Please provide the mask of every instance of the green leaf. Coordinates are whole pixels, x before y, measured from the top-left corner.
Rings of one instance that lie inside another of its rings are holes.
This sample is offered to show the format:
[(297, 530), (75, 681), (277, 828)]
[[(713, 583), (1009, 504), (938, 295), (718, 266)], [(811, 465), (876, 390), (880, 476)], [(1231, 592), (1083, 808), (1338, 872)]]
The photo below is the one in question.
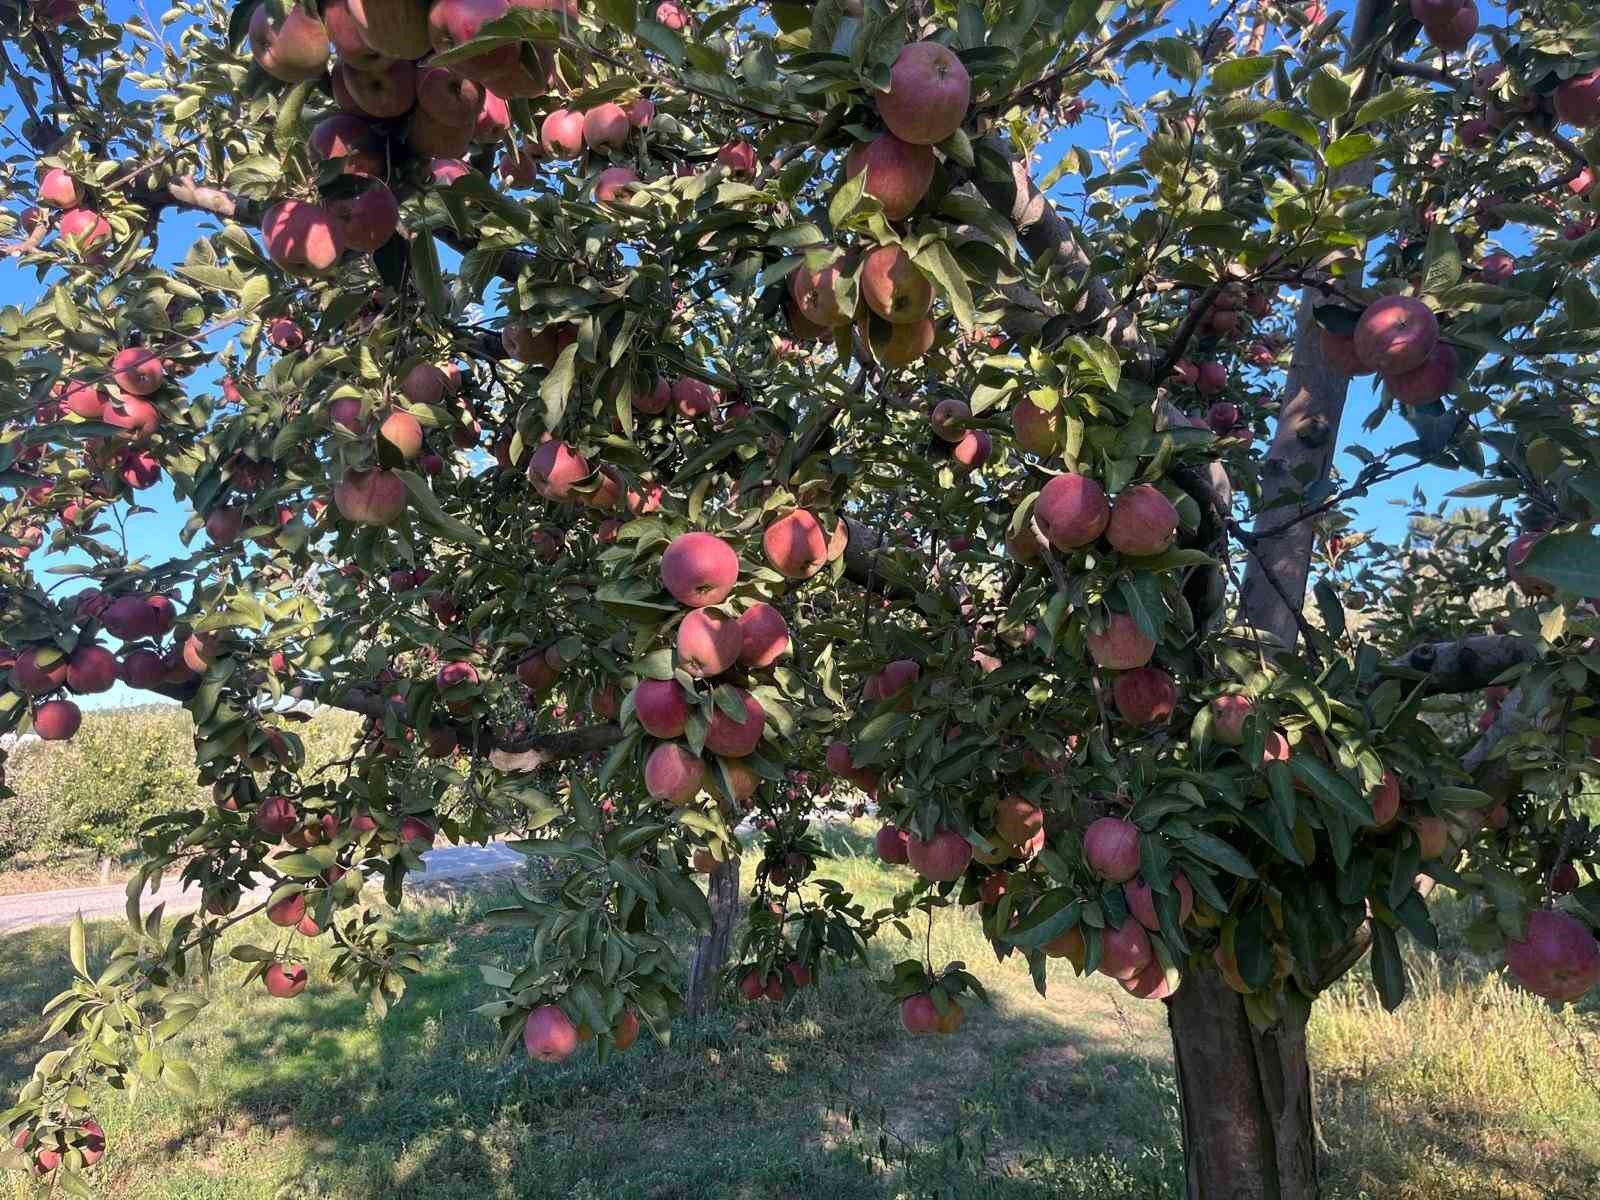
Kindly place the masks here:
[(1213, 70), (1208, 90), (1214, 95), (1229, 95), (1249, 88), (1265, 79), (1272, 74), (1277, 56), (1264, 55), (1231, 59), (1222, 63)]
[(69, 958), (76, 972), (85, 979), (89, 977), (87, 966), (86, 931), (81, 911), (73, 917), (69, 933)]
[(421, 231), (411, 240), (410, 259), (413, 274), (419, 291), (432, 316), (441, 320), (448, 317), (450, 311), (449, 300), (441, 272), (435, 242), (431, 233)]
[(844, 226), (855, 213), (863, 206), (868, 173), (863, 170), (839, 187), (829, 204), (829, 221), (836, 229)]
[(1316, 125), (1302, 114), (1286, 108), (1277, 108), (1262, 115), (1261, 120), (1295, 136), (1312, 147), (1318, 147), (1320, 143), (1320, 135)]
[(697, 884), (685, 876), (674, 871), (663, 869), (656, 873), (659, 890), (663, 897), (672, 907), (685, 915), (702, 931), (709, 931), (712, 926), (712, 916), (709, 904)]
[(1307, 94), (1309, 106), (1318, 117), (1327, 120), (1341, 116), (1348, 110), (1352, 96), (1351, 86), (1332, 65), (1324, 65), (1313, 72)]
[(1103, 338), (1074, 335), (1066, 340), (1064, 347), (1096, 370), (1110, 392), (1116, 392), (1120, 384), (1121, 360), (1115, 349)]
[(1352, 128), (1358, 128), (1363, 125), (1395, 115), (1417, 105), (1435, 94), (1432, 89), (1414, 85), (1404, 85), (1393, 87), (1365, 102), (1357, 112), (1352, 123)]
[(297, 142), (303, 139), (300, 122), (302, 111), (307, 100), (317, 86), (319, 78), (300, 82), (283, 99), (275, 117), (274, 132), (276, 140)]
[(200, 1083), (192, 1067), (187, 1063), (176, 1060), (165, 1060), (161, 1068), (160, 1077), (163, 1084), (183, 1098), (192, 1101), (197, 1100), (201, 1095)]
[(484, 540), (478, 533), (444, 512), (437, 497), (427, 482), (415, 472), (400, 470), (395, 472), (406, 486), (420, 518), (432, 527), (452, 540), (465, 545), (484, 546)]
[(1005, 935), (1007, 942), (1024, 949), (1039, 948), (1078, 922), (1081, 909), (1070, 888), (1056, 888), (1044, 894), (1028, 913), (1015, 923)]
[(1537, 541), (1520, 567), (1522, 573), (1560, 589), (1586, 597), (1600, 596), (1600, 539), (1587, 529), (1561, 533), (1547, 534)]
[(1257, 878), (1256, 873), (1248, 861), (1232, 846), (1216, 836), (1201, 831), (1197, 831), (1182, 839), (1182, 846), (1191, 854), (1234, 875), (1248, 879)]
[(1349, 134), (1334, 141), (1326, 150), (1324, 157), (1329, 168), (1335, 170), (1373, 154), (1380, 148), (1380, 143), (1373, 135), (1362, 132)]
[(1303, 751), (1293, 755), (1289, 763), (1294, 775), (1318, 797), (1341, 811), (1359, 826), (1372, 825), (1373, 815), (1370, 802), (1361, 796), (1350, 782), (1309, 753)]
[(947, 244), (941, 240), (934, 240), (912, 257), (914, 264), (938, 283), (964, 331), (970, 332), (975, 327), (976, 319), (973, 298), (964, 275)]
[(549, 370), (539, 389), (540, 398), (544, 405), (544, 421), (546, 429), (555, 430), (565, 416), (568, 399), (576, 376), (576, 361), (579, 345), (575, 342), (563, 348), (554, 364)]
[(1374, 937), (1371, 956), (1373, 977), (1384, 1008), (1388, 1011), (1393, 1011), (1405, 1000), (1406, 984), (1403, 963), (1393, 928), (1374, 919), (1371, 923)]
[(1423, 290), (1433, 294), (1442, 291), (1456, 283), (1462, 275), (1462, 263), (1455, 235), (1451, 229), (1442, 222), (1438, 222), (1430, 229), (1426, 250)]

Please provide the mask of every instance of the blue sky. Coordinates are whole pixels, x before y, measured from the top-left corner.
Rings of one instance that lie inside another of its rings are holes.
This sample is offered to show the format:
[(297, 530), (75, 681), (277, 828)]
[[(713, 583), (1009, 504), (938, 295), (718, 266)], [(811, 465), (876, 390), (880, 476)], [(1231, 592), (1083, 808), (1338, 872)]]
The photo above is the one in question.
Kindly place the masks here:
[[(1410, 500), (1414, 488), (1421, 488), (1432, 504), (1466, 477), (1427, 467), (1374, 489), (1372, 494), (1354, 504), (1358, 528), (1373, 529), (1381, 539), (1395, 540), (1403, 533)], [(140, 494), (141, 502), (155, 511), (139, 515), (130, 524), (130, 547), (155, 562), (184, 552), (178, 536), (189, 514), (176, 501), (166, 481)], [(1397, 413), (1389, 414), (1376, 432), (1367, 435), (1359, 427), (1378, 401), (1370, 379), (1357, 379), (1352, 385), (1340, 442), (1341, 448), (1359, 440), (1366, 447), (1384, 447), (1408, 440), (1413, 434)], [(1047, 146), (1038, 175), (1041, 179), (1063, 152), (1073, 145), (1092, 151), (1104, 148), (1117, 95), (1098, 85), (1087, 95), (1094, 107), (1081, 123), (1056, 135)], [(159, 264), (179, 260), (200, 229), (216, 229), (216, 222), (190, 214), (171, 213), (164, 219)], [(26, 306), (34, 302), (40, 291), (32, 270), (21, 269), (9, 258), (0, 260), (0, 305)], [(1172, 83), (1142, 67), (1127, 80), (1127, 98), (1137, 103)], [(1174, 8), (1173, 19), (1179, 28), (1186, 20), (1209, 21), (1215, 11), (1202, 0), (1185, 0)], [(0, 87), (0, 108), (10, 129), (17, 129), (23, 114), (14, 90), (8, 85)], [(1081, 180), (1070, 174), (1053, 187), (1050, 195), (1074, 213), (1081, 198), (1072, 193)], [(119, 685), (110, 693), (85, 699), (88, 707), (126, 703), (134, 697)], [(216, 386), (216, 370), (207, 368), (191, 379), (191, 387), (203, 389)], [(73, 559), (59, 555), (42, 555), (35, 559), (41, 570)], [(128, 0), (113, 0), (109, 10), (120, 16), (137, 10)], [(1349, 474), (1360, 464), (1342, 451), (1334, 461)], [(1485, 6), (1485, 24), (1500, 16)], [(1252, 382), (1260, 386), (1262, 377), (1252, 372)], [(61, 591), (75, 590), (76, 584), (63, 584)]]

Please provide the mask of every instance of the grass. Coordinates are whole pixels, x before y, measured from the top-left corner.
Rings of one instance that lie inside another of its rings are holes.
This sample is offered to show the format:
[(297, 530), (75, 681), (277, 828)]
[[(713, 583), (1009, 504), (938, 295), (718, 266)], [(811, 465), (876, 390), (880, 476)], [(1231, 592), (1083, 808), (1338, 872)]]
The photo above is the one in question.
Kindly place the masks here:
[[(515, 958), (519, 934), (490, 929), (478, 918), (493, 894), (429, 899), (401, 919), (408, 928), (440, 939), (406, 1003), (379, 1023), (352, 994), (324, 985), (289, 1003), (216, 981), (210, 1011), (187, 1034), (205, 1092), (191, 1105), (156, 1089), (99, 1101), (114, 1152), (98, 1170), (101, 1194), (153, 1200), (569, 1198), (573, 1200), (745, 1199), (1176, 1200), (1181, 1195), (1176, 1100), (1162, 1005), (1132, 1001), (1113, 985), (1055, 970), (1048, 998), (1039, 998), (1019, 965), (996, 964), (974, 921), (953, 915), (935, 926), (934, 961), (959, 958), (978, 968), (994, 999), (950, 1039), (908, 1039), (866, 972), (835, 973), (785, 1008), (734, 1005), (701, 1022), (679, 1021), (669, 1048), (647, 1038), (602, 1070), (586, 1052), (558, 1069), (495, 1058), (493, 1029), (469, 1010), (483, 999), (472, 964)], [(1397, 1015), (1382, 1014), (1361, 978), (1347, 980), (1319, 1005), (1312, 1030), (1323, 1134), (1330, 1150), (1329, 1200), (1575, 1200), (1600, 1192), (1600, 1018), (1555, 1014), (1482, 974), (1465, 956), (1447, 954), (1444, 966), (1414, 972), (1415, 998)], [(39, 1005), (64, 983), (64, 932), (56, 928), (9, 937), (0, 951), (0, 1082), (11, 1090), (32, 1063)], [(892, 876), (862, 856), (863, 839), (838, 832), (842, 858), (829, 873), (871, 900), (888, 897)], [(90, 945), (104, 953), (118, 932), (96, 927)], [(905, 949), (888, 943), (878, 968)]]

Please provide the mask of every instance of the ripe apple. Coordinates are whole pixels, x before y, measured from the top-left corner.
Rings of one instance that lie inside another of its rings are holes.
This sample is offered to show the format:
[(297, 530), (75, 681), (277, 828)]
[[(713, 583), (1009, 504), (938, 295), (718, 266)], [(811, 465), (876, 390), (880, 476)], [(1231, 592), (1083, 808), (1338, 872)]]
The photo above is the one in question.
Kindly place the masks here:
[(912, 323), (897, 324), (886, 322), (866, 310), (857, 321), (857, 328), (875, 360), (886, 368), (895, 369), (909, 366), (921, 359), (935, 341), (935, 329), (931, 318)]
[(11, 684), (17, 690), (25, 694), (37, 695), (55, 691), (68, 682), (71, 659), (55, 647), (30, 646), (19, 652), (11, 668)]
[(419, 60), (430, 48), (427, 5), (411, 0), (346, 0), (350, 15), (364, 40), (373, 50), (391, 59), (404, 60)]
[(65, 411), (89, 420), (97, 420), (101, 418), (106, 402), (106, 394), (93, 383), (73, 380), (66, 383), (62, 391), (61, 402)]
[(1153, 951), (1145, 927), (1136, 920), (1127, 918), (1120, 926), (1104, 928), (1101, 932), (1101, 954), (1099, 970), (1112, 978), (1123, 980), (1134, 978), (1154, 959)]
[(276, 998), (292, 998), (305, 990), (308, 982), (308, 972), (306, 966), (299, 964), (275, 962), (269, 964), (263, 975), (264, 984), (268, 994)]
[(1480, 263), (1480, 273), (1485, 282), (1502, 285), (1510, 281), (1517, 271), (1517, 261), (1514, 257), (1502, 250), (1496, 250), (1484, 256)]
[(879, 246), (868, 253), (863, 261), (860, 284), (862, 298), (877, 315), (894, 324), (907, 324), (923, 321), (932, 306), (933, 293), (930, 281), (913, 263), (910, 255), (900, 245)]
[(1430, 42), (1439, 49), (1448, 51), (1465, 49), (1478, 28), (1480, 17), (1475, 0), (1466, 0), (1451, 16), (1423, 25)]
[(647, 98), (641, 97), (632, 101), (625, 109), (629, 122), (634, 128), (647, 129), (653, 121), (656, 111), (656, 105)]
[(530, 483), (539, 494), (547, 499), (562, 501), (573, 499), (573, 486), (590, 475), (590, 464), (565, 441), (552, 440), (541, 443), (530, 460), (526, 473)]
[(674, 679), (661, 680), (645, 679), (638, 684), (634, 692), (635, 713), (643, 727), (651, 736), (662, 739), (670, 739), (680, 736), (686, 727), (690, 712), (687, 698), (681, 685)]
[(1059, 444), (1061, 427), (1059, 408), (1048, 410), (1039, 407), (1025, 396), (1013, 409), (1011, 415), (1015, 440), (1020, 449), (1040, 456), (1053, 454)]
[(77, 180), (66, 170), (59, 168), (50, 168), (42, 177), (37, 195), (37, 201), (40, 205), (60, 209), (74, 209), (83, 201), (83, 192)]
[(717, 152), (717, 161), (732, 176), (753, 177), (758, 169), (758, 158), (755, 148), (747, 141), (737, 140), (722, 145)]
[(1053, 477), (1041, 491), (1035, 506), (1034, 514), (1047, 539), (1058, 549), (1074, 549), (1090, 544), (1105, 531), (1111, 518), (1111, 510), (1104, 491), (1097, 482), (1079, 474), (1067, 473)]
[(1092, 871), (1110, 883), (1125, 883), (1137, 875), (1140, 865), (1140, 834), (1136, 825), (1126, 819), (1108, 816), (1097, 819), (1085, 831), (1083, 840), (1085, 860)]
[(835, 288), (846, 266), (843, 260), (836, 260), (814, 271), (802, 262), (790, 276), (788, 285), (790, 296), (800, 316), (811, 325), (823, 330), (828, 330), (848, 322), (850, 316), (841, 308)]
[(1237, 694), (1225, 694), (1215, 698), (1209, 703), (1212, 714), (1212, 736), (1221, 744), (1235, 746), (1242, 744), (1244, 722), (1254, 708), (1248, 697)]
[(707, 416), (714, 410), (717, 394), (715, 390), (701, 380), (685, 376), (677, 379), (673, 382), (671, 391), (673, 402), (680, 415), (692, 420)]
[(1580, 128), (1591, 128), (1600, 127), (1600, 69), (1567, 79), (1555, 90), (1554, 105), (1556, 114), (1560, 120)]
[(436, 156), (427, 163), (428, 180), (434, 185), (441, 188), (448, 188), (458, 180), (474, 173), (472, 166), (461, 158)]
[(1365, 309), (1354, 332), (1354, 350), (1366, 368), (1391, 376), (1415, 369), (1425, 362), (1437, 343), (1439, 335), (1438, 322), (1432, 311), (1422, 301), (1403, 296), (1387, 296), (1374, 302)]
[(334, 503), (343, 518), (361, 525), (389, 526), (396, 522), (405, 511), (407, 500), (406, 485), (394, 472), (377, 468), (362, 470), (349, 468), (334, 489)]
[[(472, 124), (458, 125), (440, 121), (420, 106), (412, 110), (406, 127), (405, 141), (415, 153), (436, 160), (429, 164), (429, 177), (436, 186), (447, 187), (463, 174), (471, 170), (460, 158), (467, 153), (471, 142)], [(456, 168), (450, 168), (442, 174), (438, 165), (441, 161), (459, 165), (459, 174)]]
[(475, 120), (473, 136), (476, 142), (491, 143), (500, 140), (511, 128), (511, 116), (507, 100), (486, 85), (483, 90), (483, 100)]
[(1171, 544), (1177, 530), (1179, 517), (1175, 506), (1153, 484), (1140, 484), (1124, 490), (1113, 504), (1105, 532), (1108, 542), (1121, 553), (1134, 556), (1147, 556), (1164, 552)]
[(743, 646), (743, 633), (736, 619), (702, 608), (690, 612), (680, 624), (676, 641), (677, 657), (680, 668), (697, 678), (709, 678), (726, 672), (737, 662)]
[(995, 833), (999, 841), (1011, 850), (1020, 854), (1032, 848), (1042, 848), (1044, 829), (1044, 813), (1040, 807), (1020, 795), (1009, 795), (996, 802), (994, 813)]
[(914, 833), (907, 835), (907, 856), (910, 866), (922, 877), (933, 881), (946, 882), (961, 878), (972, 858), (972, 847), (965, 837), (954, 830), (940, 828), (927, 840)]
[(758, 602), (742, 613), (737, 622), (744, 637), (738, 661), (747, 668), (756, 669), (769, 667), (787, 652), (790, 644), (790, 634), (784, 617), (776, 608), (766, 602)]
[(1423, 363), (1414, 369), (1398, 374), (1384, 376), (1389, 389), (1402, 404), (1415, 406), (1435, 403), (1454, 388), (1458, 369), (1458, 356), (1453, 346), (1441, 340), (1436, 343)]
[(80, 709), (73, 701), (57, 699), (39, 704), (33, 711), (33, 728), (38, 737), (43, 741), (70, 740), (79, 730), (82, 718)]
[(130, 438), (145, 438), (153, 434), (160, 425), (161, 417), (159, 410), (149, 401), (130, 393), (122, 393), (112, 397), (103, 410), (102, 419), (107, 423), (122, 430)]
[(965, 470), (975, 470), (987, 463), (992, 451), (992, 442), (987, 431), (981, 430), (966, 430), (951, 449), (951, 460)]
[(304, 893), (295, 893), (267, 906), (266, 914), (270, 922), (281, 927), (288, 928), (298, 925), (306, 914), (306, 898)]
[(828, 540), (820, 522), (808, 510), (796, 508), (770, 524), (763, 533), (763, 550), (769, 563), (784, 576), (793, 579), (803, 579), (813, 577), (827, 562)]
[(882, 203), (885, 217), (892, 221), (903, 220), (913, 212), (926, 194), (934, 176), (936, 160), (930, 147), (904, 141), (890, 133), (884, 133), (868, 142), (857, 142), (848, 153), (845, 163), (845, 179), (853, 179), (864, 170), (866, 174), (865, 192)]
[(1401, 790), (1399, 777), (1391, 770), (1385, 769), (1380, 784), (1371, 795), (1371, 803), (1374, 815), (1373, 828), (1383, 831), (1393, 825), (1398, 815), (1401, 803)]
[[(1152, 932), (1160, 932), (1160, 924), (1156, 909), (1153, 889), (1141, 878), (1125, 881), (1123, 888), (1129, 911), (1142, 926)], [(1180, 872), (1171, 877), (1171, 886), (1178, 896), (1179, 911), (1178, 918), (1179, 925), (1186, 924), (1193, 911), (1193, 889), (1185, 875)]]
[(663, 742), (655, 748), (647, 758), (644, 771), (644, 780), (647, 791), (653, 798), (680, 806), (688, 804), (700, 791), (705, 779), (705, 762), (679, 742)]
[(247, 30), (253, 58), (266, 74), (286, 82), (299, 82), (318, 78), (326, 68), (329, 56), (329, 37), (322, 20), (297, 5), (289, 7), (280, 20), (275, 21), (268, 5), (259, 5), (252, 16)]
[(164, 382), (165, 370), (161, 359), (148, 349), (141, 347), (130, 347), (119, 350), (111, 360), (112, 379), (124, 393), (143, 397), (157, 392)]
[(484, 86), (445, 66), (426, 65), (417, 76), (415, 86), (417, 107), (435, 122), (446, 127), (463, 129), (469, 139), (475, 134), (478, 117), (483, 104)]
[(602, 171), (596, 180), (595, 193), (597, 201), (604, 203), (614, 203), (620, 200), (626, 200), (632, 193), (633, 185), (639, 181), (639, 175), (633, 168), (624, 166), (613, 166)]
[(1539, 910), (1530, 914), (1523, 937), (1506, 942), (1506, 962), (1511, 975), (1526, 989), (1546, 999), (1563, 1003), (1576, 1001), (1600, 984), (1600, 944), (1588, 926), (1567, 912)]
[(614, 101), (609, 101), (593, 107), (583, 114), (582, 122), (583, 140), (591, 149), (608, 150), (619, 148), (624, 145), (632, 126), (624, 109)]
[(335, 266), (345, 247), (342, 229), (323, 206), (295, 200), (284, 200), (268, 208), (263, 216), (261, 229), (264, 245), (271, 260), (281, 268), (293, 274), (321, 274)]
[(941, 142), (956, 132), (964, 121), (971, 96), (971, 81), (968, 72), (952, 50), (936, 42), (924, 41), (906, 44), (891, 67), (889, 90), (875, 94), (879, 114), (890, 131), (905, 142), (925, 145)]
[(313, 126), (306, 144), (318, 162), (332, 162), (337, 157), (344, 165), (344, 174), (384, 174), (384, 142), (366, 119), (347, 112), (335, 112)]
[(892, 824), (885, 824), (878, 831), (875, 838), (875, 851), (882, 862), (899, 865), (908, 863), (908, 838), (906, 833)]
[(1099, 667), (1121, 670), (1143, 667), (1150, 661), (1156, 647), (1155, 640), (1147, 636), (1129, 614), (1114, 611), (1098, 630), (1092, 628), (1086, 631), (1085, 643), (1092, 659)]
[[(428, 9), (427, 28), (429, 40), (434, 50), (441, 53), (476, 38), (483, 26), (505, 15), (509, 7), (508, 0), (438, 0)], [(514, 43), (499, 47), (456, 64), (456, 69), (469, 78), (486, 81), (516, 66), (520, 55), (520, 44)]]
[(1160, 669), (1147, 666), (1119, 673), (1113, 685), (1113, 698), (1121, 718), (1137, 725), (1164, 724), (1172, 715), (1176, 701), (1176, 688), (1170, 676)]
[(97, 645), (85, 644), (75, 649), (67, 660), (66, 684), (74, 692), (80, 694), (93, 694), (109, 690), (118, 677), (118, 664), (116, 658), (109, 650)]
[(110, 224), (96, 212), (87, 208), (79, 207), (64, 212), (59, 220), (58, 229), (63, 238), (70, 239), (84, 255), (90, 258), (97, 258), (99, 249), (110, 239), (112, 232)]
[(697, 530), (678, 536), (670, 543), (661, 560), (662, 585), (682, 604), (692, 607), (702, 607), (719, 604), (727, 598), (737, 580), (739, 565), (737, 555), (727, 543), (714, 535)]
[(583, 152), (585, 145), (585, 119), (582, 113), (563, 108), (557, 108), (548, 114), (541, 125), (539, 142), (544, 157), (554, 159), (574, 159)]
[(1520, 568), (1543, 534), (1529, 532), (1521, 534), (1508, 543), (1506, 554), (1507, 578), (1520, 591), (1529, 596), (1540, 596), (1553, 594), (1555, 589), (1544, 580), (1527, 574)]
[(745, 706), (744, 718), (730, 717), (719, 705), (715, 705), (705, 735), (705, 748), (724, 758), (742, 758), (752, 754), (760, 743), (765, 726), (765, 712), (759, 701), (747, 691), (735, 688), (735, 693)]

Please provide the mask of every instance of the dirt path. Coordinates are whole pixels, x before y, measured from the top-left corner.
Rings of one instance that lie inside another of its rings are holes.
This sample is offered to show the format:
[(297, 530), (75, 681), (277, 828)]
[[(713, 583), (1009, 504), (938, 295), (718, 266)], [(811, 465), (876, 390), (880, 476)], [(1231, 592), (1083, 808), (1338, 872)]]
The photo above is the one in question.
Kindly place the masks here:
[[(79, 911), (88, 919), (123, 916), (126, 905), (126, 888), (120, 884), (106, 887), (86, 887), (0, 897), (0, 934), (46, 925), (66, 923)], [(425, 872), (418, 878), (425, 883), (458, 881), (519, 867), (526, 859), (501, 843), (492, 843), (486, 846), (445, 846), (424, 854)], [(156, 894), (146, 893), (141, 902), (142, 912), (149, 913), (158, 903), (165, 902), (169, 913), (187, 912), (200, 906), (197, 890), (180, 891), (180, 881), (175, 878), (167, 880)], [(265, 898), (270, 889), (262, 888), (256, 898)]]

